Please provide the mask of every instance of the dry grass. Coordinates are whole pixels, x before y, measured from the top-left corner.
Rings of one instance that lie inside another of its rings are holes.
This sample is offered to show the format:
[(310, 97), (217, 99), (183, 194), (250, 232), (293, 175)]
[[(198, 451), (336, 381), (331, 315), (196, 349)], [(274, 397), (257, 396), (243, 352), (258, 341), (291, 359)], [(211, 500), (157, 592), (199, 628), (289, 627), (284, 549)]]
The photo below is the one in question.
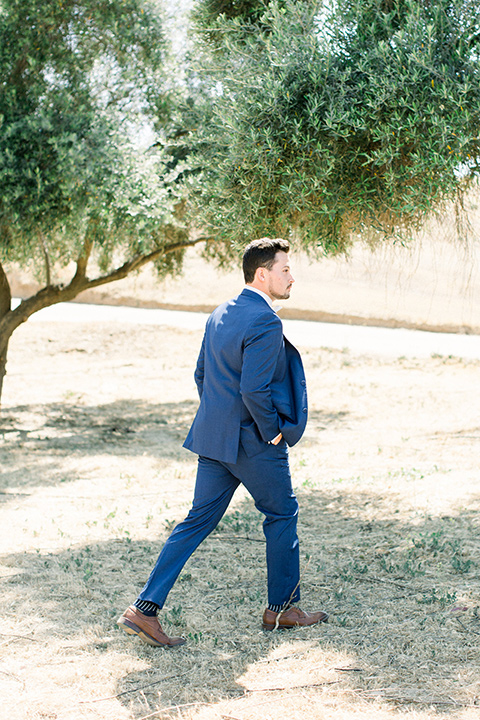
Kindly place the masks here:
[(1, 566), (0, 683), (4, 717), (10, 720), (59, 719), (140, 720), (147, 717), (192, 720), (278, 720), (355, 718), (430, 720), (444, 714), (460, 720), (480, 718), (479, 513), (480, 363), (448, 358), (384, 361), (324, 350), (304, 351), (312, 410), (307, 436), (290, 454), (301, 508), (300, 533), (304, 572), (302, 605), (307, 609), (324, 608), (332, 612), (329, 625), (286, 633), (262, 633), (259, 623), (265, 600), (264, 546), (260, 521), (249, 499), (240, 492), (222, 523), (191, 559), (171, 594), (163, 618), (167, 631), (186, 635), (187, 646), (166, 652), (146, 646), (118, 631), (114, 621), (142, 585), (172, 524), (182, 518), (190, 505), (196, 459), (180, 446), (197, 405), (192, 375), (201, 334), (154, 327), (78, 326), (36, 323), (19, 331), (12, 342), (0, 427), (0, 532)]

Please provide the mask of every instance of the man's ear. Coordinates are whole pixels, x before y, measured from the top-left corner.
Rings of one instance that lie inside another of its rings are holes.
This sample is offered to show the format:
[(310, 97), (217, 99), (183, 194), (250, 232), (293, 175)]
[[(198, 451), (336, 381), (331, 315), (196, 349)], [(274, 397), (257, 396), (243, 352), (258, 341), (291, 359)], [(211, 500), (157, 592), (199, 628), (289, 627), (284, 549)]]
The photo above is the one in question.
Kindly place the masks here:
[(255, 272), (255, 280), (259, 282), (264, 283), (266, 278), (266, 268), (264, 267), (258, 267)]

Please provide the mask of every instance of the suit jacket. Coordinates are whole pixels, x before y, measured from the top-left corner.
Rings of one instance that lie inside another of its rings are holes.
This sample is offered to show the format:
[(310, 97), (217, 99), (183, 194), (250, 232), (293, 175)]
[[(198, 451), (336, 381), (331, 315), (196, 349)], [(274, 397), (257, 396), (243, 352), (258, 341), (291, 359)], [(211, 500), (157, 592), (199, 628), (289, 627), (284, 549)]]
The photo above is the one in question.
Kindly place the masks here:
[(196, 416), (183, 446), (202, 456), (228, 463), (236, 463), (240, 444), (250, 458), (258, 453), (281, 432), (288, 445), (293, 446), (303, 435), (307, 419), (307, 401), (305, 376), (301, 359), (297, 349), (284, 337), (281, 320), (265, 300), (257, 293), (246, 288), (235, 298), (219, 306), (208, 319), (195, 372), (195, 379), (201, 401)]

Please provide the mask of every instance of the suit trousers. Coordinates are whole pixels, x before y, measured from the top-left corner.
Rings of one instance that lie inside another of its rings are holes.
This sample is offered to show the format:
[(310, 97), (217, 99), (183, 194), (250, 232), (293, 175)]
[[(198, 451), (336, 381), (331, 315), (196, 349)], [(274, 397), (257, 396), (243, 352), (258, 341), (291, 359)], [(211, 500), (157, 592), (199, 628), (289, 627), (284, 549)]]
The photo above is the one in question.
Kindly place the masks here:
[(192, 507), (186, 519), (176, 526), (166, 542), (147, 582), (139, 596), (140, 600), (152, 601), (162, 608), (170, 590), (188, 559), (203, 540), (214, 530), (224, 514), (239, 483), (243, 484), (254, 500), (256, 508), (264, 515), (263, 529), (266, 541), (268, 600), (269, 605), (282, 607), (289, 602), (296, 602), (300, 599), (299, 580), (299, 546), (297, 532), (298, 503), (292, 488), (287, 445), (283, 439), (277, 446), (267, 444), (262, 452), (249, 459), (240, 446), (237, 462), (233, 464), (210, 459), (200, 456), (198, 460), (198, 467)]

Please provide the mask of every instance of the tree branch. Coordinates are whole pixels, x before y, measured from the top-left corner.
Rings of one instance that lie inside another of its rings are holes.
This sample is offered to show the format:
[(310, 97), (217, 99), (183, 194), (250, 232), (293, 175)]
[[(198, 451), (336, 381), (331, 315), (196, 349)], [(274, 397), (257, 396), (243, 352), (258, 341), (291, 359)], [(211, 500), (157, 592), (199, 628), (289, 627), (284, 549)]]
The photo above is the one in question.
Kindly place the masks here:
[(3, 267), (0, 261), (0, 321), (4, 315), (10, 311), (11, 307), (11, 291), (9, 283)]
[(46, 244), (45, 239), (42, 232), (38, 230), (38, 237), (43, 253), (45, 264), (45, 277), (47, 287), (51, 284), (51, 265), (50, 258), (47, 245)]
[[(6, 316), (7, 318), (11, 313), (11, 289), (8, 280), (1, 262), (0, 263), (0, 326)], [(8, 345), (10, 335), (3, 336), (0, 332), (0, 399), (2, 392), (3, 382), (6, 372), (6, 364)]]
[(124, 278), (130, 273), (138, 269), (162, 255), (193, 246), (210, 238), (202, 236), (194, 240), (174, 243), (160, 247), (145, 255), (139, 255), (126, 262), (118, 268), (103, 276), (89, 280), (86, 276), (87, 263), (93, 246), (93, 239), (91, 234), (87, 231), (82, 252), (77, 261), (77, 271), (68, 285), (47, 285), (32, 296), (22, 301), (18, 307), (8, 312), (2, 318), (0, 314), (0, 337), (9, 338), (13, 331), (37, 311), (58, 303), (71, 301), (82, 291), (100, 286)]
[(94, 241), (93, 234), (91, 230), (95, 221), (90, 220), (87, 227), (85, 234), (82, 250), (76, 262), (76, 272), (70, 284), (74, 284), (80, 280), (86, 278), (86, 272), (88, 264), (93, 247)]
[(164, 254), (168, 254), (185, 248), (194, 246), (209, 239), (206, 237), (201, 237), (194, 240), (175, 243), (161, 247), (146, 255), (139, 255), (126, 262), (121, 266), (103, 276), (90, 280), (86, 280), (86, 285), (82, 289), (90, 289), (112, 282), (116, 280), (125, 278), (131, 272), (135, 271)]

